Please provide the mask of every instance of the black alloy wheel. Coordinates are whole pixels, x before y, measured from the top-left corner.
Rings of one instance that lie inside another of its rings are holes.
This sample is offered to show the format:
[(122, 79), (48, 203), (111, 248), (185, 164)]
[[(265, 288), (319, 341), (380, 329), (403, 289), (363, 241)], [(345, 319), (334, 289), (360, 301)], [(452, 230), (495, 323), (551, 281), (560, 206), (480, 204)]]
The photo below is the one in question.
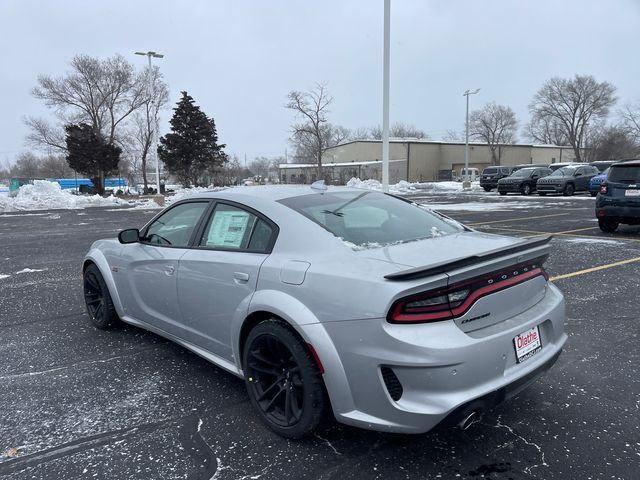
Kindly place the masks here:
[(118, 319), (110, 294), (102, 275), (96, 265), (92, 264), (85, 269), (83, 277), (83, 286), (86, 309), (92, 323), (99, 329), (108, 329), (117, 323)]
[(530, 195), (531, 191), (531, 186), (528, 184), (524, 184), (521, 189), (521, 193), (524, 195)]
[(322, 421), (325, 405), (325, 396), (323, 383), (319, 369), (306, 346), (288, 326), (279, 320), (273, 319), (258, 324), (250, 333), (247, 339), (243, 355), (244, 373), (248, 392), (251, 402), (258, 411), (263, 422), (278, 434), (290, 438), (300, 438), (314, 431)]
[(508, 193), (504, 191), (500, 191), (500, 193), (499, 191), (500, 195), (505, 195)]
[(491, 187), (483, 187), (485, 191), (485, 192), (489, 192), (491, 191)]
[(565, 187), (563, 193), (564, 196), (572, 196), (575, 190), (573, 185), (569, 183)]
[(614, 233), (617, 229), (619, 225), (619, 222), (610, 219), (604, 218), (600, 218), (602, 219), (598, 219), (599, 228), (604, 232), (607, 233)]

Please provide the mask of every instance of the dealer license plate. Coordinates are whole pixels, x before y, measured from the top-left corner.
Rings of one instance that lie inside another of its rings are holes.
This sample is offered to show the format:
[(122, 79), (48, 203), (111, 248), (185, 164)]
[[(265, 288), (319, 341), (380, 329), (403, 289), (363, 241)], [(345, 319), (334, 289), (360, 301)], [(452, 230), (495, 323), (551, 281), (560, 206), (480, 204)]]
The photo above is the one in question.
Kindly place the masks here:
[(530, 358), (542, 349), (542, 347), (538, 325), (518, 335), (513, 339), (516, 353), (517, 362), (520, 363)]
[(640, 190), (636, 189), (629, 189), (625, 190), (625, 196), (640, 196)]

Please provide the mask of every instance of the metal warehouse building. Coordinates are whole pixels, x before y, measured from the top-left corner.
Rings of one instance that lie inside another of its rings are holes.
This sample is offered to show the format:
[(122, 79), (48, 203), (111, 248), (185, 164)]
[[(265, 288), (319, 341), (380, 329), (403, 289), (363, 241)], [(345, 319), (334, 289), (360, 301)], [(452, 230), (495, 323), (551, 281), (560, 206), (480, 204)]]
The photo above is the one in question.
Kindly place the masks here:
[[(445, 142), (416, 139), (399, 138), (390, 140), (389, 151), (390, 164), (389, 168), (391, 184), (404, 180), (412, 182), (442, 180), (447, 180), (459, 173), (464, 164), (464, 142)], [(335, 183), (344, 183), (353, 177), (381, 180), (382, 141), (378, 140), (356, 140), (327, 149), (323, 157), (324, 173)], [(576, 158), (571, 147), (550, 145), (509, 144), (500, 146), (500, 164), (508, 166), (523, 164), (547, 164), (572, 161)], [(280, 169), (280, 180), (284, 183), (308, 183), (316, 180), (316, 165), (308, 164), (281, 164)], [(491, 151), (486, 143), (469, 142), (469, 167), (481, 170), (491, 164)]]

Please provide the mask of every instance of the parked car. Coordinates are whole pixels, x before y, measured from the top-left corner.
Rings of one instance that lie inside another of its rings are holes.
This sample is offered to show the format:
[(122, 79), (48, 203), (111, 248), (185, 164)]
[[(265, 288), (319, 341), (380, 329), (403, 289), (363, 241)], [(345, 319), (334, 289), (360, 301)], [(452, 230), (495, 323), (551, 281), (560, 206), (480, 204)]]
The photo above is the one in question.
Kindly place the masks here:
[(567, 166), (557, 169), (549, 176), (538, 181), (537, 186), (538, 195), (545, 195), (548, 193), (562, 194), (569, 197), (578, 191), (588, 191), (591, 178), (599, 174), (598, 168), (589, 165), (579, 164), (575, 165)]
[(640, 224), (640, 159), (613, 164), (609, 169), (606, 180), (601, 184), (599, 193), (597, 196), (595, 209), (600, 229), (605, 232), (613, 233), (621, 223), (633, 225)]
[(609, 168), (607, 168), (599, 175), (592, 177), (589, 183), (589, 192), (592, 197), (595, 197), (598, 193), (600, 189), (600, 186), (605, 179), (607, 174), (608, 174)]
[(500, 179), (497, 186), (498, 191), (501, 195), (505, 195), (510, 192), (515, 193), (519, 193), (523, 195), (528, 195), (536, 191), (539, 179), (551, 174), (551, 170), (545, 167), (526, 167), (518, 170), (508, 177)]
[(497, 187), (498, 180), (502, 178), (508, 177), (511, 173), (511, 167), (499, 166), (492, 166), (484, 169), (481, 175), (480, 180), (480, 185), (484, 190), (488, 192)]
[(173, 340), (224, 369), (244, 379), (250, 401), (262, 422), (282, 436), (296, 438), (312, 432), (329, 410), (339, 422), (375, 430), (413, 433), (426, 432), (445, 420), (465, 428), (479, 412), (517, 394), (556, 362), (567, 337), (564, 331), (564, 298), (549, 280), (542, 266), (549, 253), (549, 238), (523, 239), (475, 232), (442, 215), (406, 200), (372, 191), (335, 187), (258, 187), (203, 193), (170, 205), (140, 229), (122, 230), (117, 239), (99, 240), (92, 245), (82, 265), (85, 302), (90, 320), (98, 329), (110, 328), (120, 320), (152, 331)]
[(595, 166), (599, 171), (601, 174), (605, 172), (609, 167), (615, 163), (616, 163), (620, 160), (606, 160), (602, 161), (594, 161), (589, 163), (589, 165)]

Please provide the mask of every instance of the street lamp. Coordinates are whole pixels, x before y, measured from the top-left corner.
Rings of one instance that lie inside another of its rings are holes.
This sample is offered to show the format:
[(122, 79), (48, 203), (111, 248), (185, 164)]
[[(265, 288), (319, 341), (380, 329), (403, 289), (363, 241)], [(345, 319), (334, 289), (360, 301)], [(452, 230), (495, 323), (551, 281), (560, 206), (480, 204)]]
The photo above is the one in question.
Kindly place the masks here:
[(149, 69), (148, 76), (148, 86), (151, 104), (150, 106), (154, 116), (153, 121), (153, 130), (151, 133), (151, 143), (150, 150), (152, 155), (155, 155), (156, 182), (157, 190), (157, 194), (160, 194), (160, 184), (159, 165), (159, 161), (155, 146), (156, 135), (155, 128), (157, 121), (155, 115), (153, 89), (152, 62), (152, 58), (163, 58), (163, 55), (153, 51), (145, 52), (135, 52), (136, 55), (148, 56), (148, 65)]
[(465, 173), (463, 177), (463, 188), (470, 188), (469, 175), (469, 95), (477, 94), (480, 90), (479, 88), (473, 91), (467, 89), (463, 94), (463, 96), (466, 96), (466, 129), (465, 152)]

